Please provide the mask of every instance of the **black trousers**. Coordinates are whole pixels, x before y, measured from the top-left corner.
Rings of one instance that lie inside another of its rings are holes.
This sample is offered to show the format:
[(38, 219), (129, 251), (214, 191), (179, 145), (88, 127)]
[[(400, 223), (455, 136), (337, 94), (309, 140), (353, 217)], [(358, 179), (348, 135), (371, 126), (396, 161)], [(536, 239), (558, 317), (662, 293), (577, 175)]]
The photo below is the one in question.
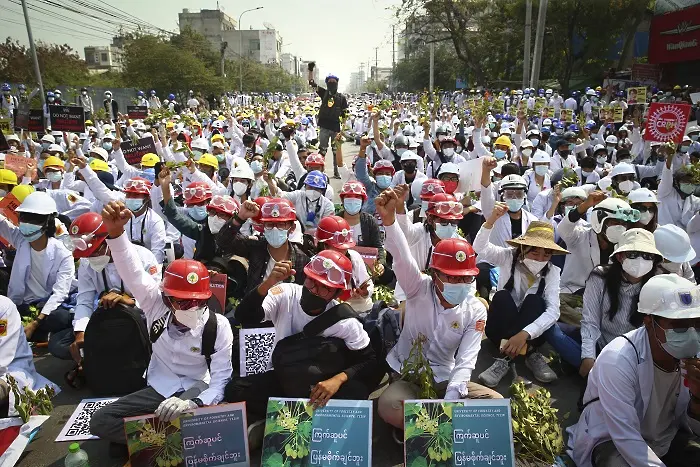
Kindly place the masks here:
[[(508, 290), (500, 290), (494, 294), (493, 298), (490, 305), (485, 329), (486, 335), (498, 348), (502, 339), (508, 339), (521, 331), (539, 317), (545, 310), (545, 301), (540, 295), (528, 294), (519, 309)], [(534, 348), (541, 346), (545, 340), (544, 336), (541, 336), (528, 342)]]

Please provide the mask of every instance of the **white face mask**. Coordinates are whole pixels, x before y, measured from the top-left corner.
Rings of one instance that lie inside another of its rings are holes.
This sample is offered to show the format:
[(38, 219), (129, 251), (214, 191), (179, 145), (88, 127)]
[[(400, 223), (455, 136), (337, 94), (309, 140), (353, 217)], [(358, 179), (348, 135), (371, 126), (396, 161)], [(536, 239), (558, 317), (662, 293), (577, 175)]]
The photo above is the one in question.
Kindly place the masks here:
[(530, 157), (532, 153), (532, 149), (527, 148), (529, 149), (524, 149), (521, 151), (522, 155), (529, 158)]
[(625, 226), (619, 225), (609, 226), (605, 231), (605, 235), (611, 243), (617, 244), (620, 240), (625, 231), (627, 230)]
[(321, 197), (321, 193), (315, 190), (311, 189), (307, 189), (305, 190), (307, 198), (311, 201), (316, 201)]
[(96, 272), (100, 272), (107, 266), (110, 261), (110, 255), (101, 255), (103, 256), (92, 257), (88, 257), (89, 266)]
[(524, 258), (523, 263), (533, 275), (536, 275), (547, 265), (548, 261), (540, 261), (532, 259)]
[(641, 257), (633, 259), (627, 258), (623, 261), (622, 266), (623, 271), (630, 276), (635, 278), (639, 278), (644, 276), (650, 272), (653, 268), (653, 260), (647, 260)]
[(446, 148), (444, 149), (443, 150), (443, 154), (446, 156), (444, 157), (451, 158), (454, 154), (454, 148)]
[(548, 166), (544, 165), (538, 165), (536, 166), (535, 167), (535, 171), (537, 175), (542, 176), (546, 175), (548, 172)]
[(227, 221), (217, 216), (213, 216), (209, 215), (207, 220), (209, 228), (212, 234), (216, 234), (219, 232), (226, 222)]
[(661, 263), (661, 267), (670, 273), (678, 274), (680, 275), (682, 264), (680, 263), (666, 262)]
[(640, 221), (643, 225), (647, 225), (650, 223), (654, 216), (654, 214), (650, 212), (646, 211), (640, 213)]
[(247, 192), (248, 186), (246, 183), (240, 182), (234, 182), (232, 186), (233, 191), (236, 195), (241, 196)]
[(179, 323), (191, 329), (195, 328), (204, 312), (205, 308), (203, 307), (195, 307), (185, 310), (174, 310), (175, 317)]
[(629, 180), (626, 180), (619, 183), (618, 186), (620, 190), (623, 194), (627, 194), (631, 192), (634, 187), (634, 182)]

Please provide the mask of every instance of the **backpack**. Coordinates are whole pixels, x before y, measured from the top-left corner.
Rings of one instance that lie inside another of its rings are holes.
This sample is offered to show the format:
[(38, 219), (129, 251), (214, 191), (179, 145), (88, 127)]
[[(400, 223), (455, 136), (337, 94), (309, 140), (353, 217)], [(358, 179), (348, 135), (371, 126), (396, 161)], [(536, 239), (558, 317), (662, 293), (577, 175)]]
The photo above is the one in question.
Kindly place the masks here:
[[(205, 358), (209, 370), (210, 370), (211, 358), (215, 350), (215, 344), (217, 332), (217, 324), (216, 313), (210, 309), (208, 319), (204, 326), (202, 337), (201, 353)], [(169, 311), (152, 324), (149, 335), (151, 345), (155, 344), (155, 343), (167, 327), (168, 319), (171, 313)]]
[(371, 310), (365, 314), (361, 315), (360, 319), (363, 324), (364, 329), (370, 337), (370, 343), (376, 356), (378, 361), (384, 361), (389, 352), (398, 341), (401, 331), (400, 325), (401, 315), (400, 310), (395, 309), (388, 307), (384, 301), (375, 302)]
[(119, 396), (132, 393), (146, 386), (144, 374), (150, 362), (151, 348), (146, 325), (141, 312), (138, 308), (121, 304), (111, 309), (98, 307), (92, 315), (85, 330), (83, 351), (84, 351), (83, 367), (86, 384), (96, 396)]
[(351, 306), (345, 303), (340, 303), (321, 314), (305, 325), (302, 331), (282, 339), (276, 344), (271, 358), (275, 373), (286, 397), (308, 397), (311, 387), (344, 371), (348, 366), (348, 350), (343, 339), (332, 337), (322, 337), (321, 333), (341, 320), (349, 318), (359, 318)]

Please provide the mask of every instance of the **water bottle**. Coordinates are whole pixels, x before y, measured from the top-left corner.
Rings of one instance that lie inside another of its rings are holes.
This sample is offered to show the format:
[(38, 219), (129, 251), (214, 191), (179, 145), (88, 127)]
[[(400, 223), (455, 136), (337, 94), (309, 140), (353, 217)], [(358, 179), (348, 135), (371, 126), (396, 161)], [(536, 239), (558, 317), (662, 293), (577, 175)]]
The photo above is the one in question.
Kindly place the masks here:
[(65, 467), (89, 467), (89, 462), (87, 453), (81, 449), (79, 443), (72, 443), (69, 447), (69, 453), (65, 459)]

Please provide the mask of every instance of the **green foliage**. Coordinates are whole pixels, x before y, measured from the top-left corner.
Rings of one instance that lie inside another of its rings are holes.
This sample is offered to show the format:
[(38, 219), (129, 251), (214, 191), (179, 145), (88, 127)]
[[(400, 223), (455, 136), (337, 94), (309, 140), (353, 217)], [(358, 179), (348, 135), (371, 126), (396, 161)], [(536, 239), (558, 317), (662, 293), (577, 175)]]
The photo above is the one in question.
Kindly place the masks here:
[(408, 465), (413, 466), (421, 466), (434, 465), (439, 462), (444, 462), (452, 458), (453, 450), (453, 440), (452, 411), (454, 403), (446, 402), (428, 404), (411, 402), (405, 404), (405, 429), (404, 434)]
[(7, 382), (14, 396), (15, 401), (14, 406), (24, 423), (28, 421), (31, 415), (50, 415), (52, 411), (53, 407), (51, 399), (55, 394), (54, 389), (47, 385), (45, 387), (34, 392), (30, 387), (25, 387), (20, 390), (14, 377), (9, 372), (7, 375)]
[(435, 383), (434, 374), (428, 360), (423, 351), (423, 346), (427, 341), (427, 337), (420, 333), (417, 338), (412, 342), (412, 346), (407, 359), (403, 362), (401, 370), (401, 379), (414, 384), (419, 388), (418, 398), (423, 399), (433, 399), (437, 398), (437, 393), (435, 389)]
[[(40, 68), (42, 72), (43, 83), (46, 89), (52, 89), (60, 85), (78, 85), (89, 81), (89, 75), (86, 63), (79, 57), (78, 53), (67, 45), (51, 44), (40, 41), (35, 44)], [(33, 62), (29, 48), (22, 45), (18, 41), (8, 37), (4, 43), (0, 43), (0, 74), (4, 81), (31, 83), (35, 82)]]
[(141, 465), (151, 465), (159, 467), (169, 466), (174, 467), (183, 465), (183, 455), (182, 438), (180, 428), (180, 417), (168, 422), (164, 422), (155, 417), (144, 419), (133, 420), (125, 422), (125, 430), (128, 446), (132, 461)]
[(311, 432), (312, 428), (313, 407), (310, 403), (301, 401), (280, 401), (270, 400), (268, 404), (265, 431), (265, 438), (269, 440), (266, 445), (271, 446), (263, 451), (263, 466), (290, 466), (296, 464), (298, 460), (310, 455)]
[(392, 303), (394, 300), (394, 291), (391, 289), (383, 285), (379, 285), (375, 284), (372, 296), (372, 302), (380, 301), (384, 301), (386, 303)]

